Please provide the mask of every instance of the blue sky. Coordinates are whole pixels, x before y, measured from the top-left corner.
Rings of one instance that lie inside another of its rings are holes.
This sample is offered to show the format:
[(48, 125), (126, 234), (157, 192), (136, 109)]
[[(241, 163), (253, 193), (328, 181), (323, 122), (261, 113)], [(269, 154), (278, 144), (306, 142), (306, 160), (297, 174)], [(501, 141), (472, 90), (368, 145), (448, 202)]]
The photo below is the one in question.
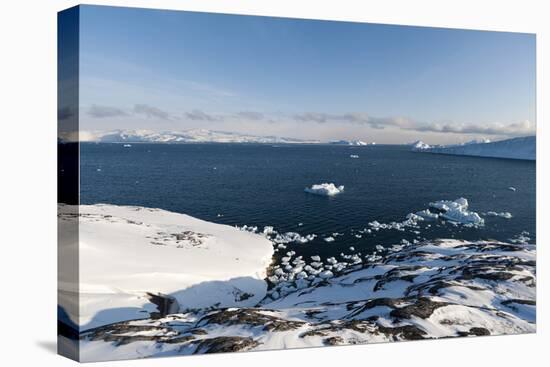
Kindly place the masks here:
[(107, 7), (85, 6), (81, 9), (80, 47), (81, 129), (94, 130), (128, 129), (173, 130), (200, 128), (326, 140), (339, 139), (360, 139), (385, 143), (402, 143), (420, 138), (431, 143), (448, 143), (483, 137), (494, 139), (533, 134), (535, 123), (535, 36), (527, 34), (475, 31), (338, 22)]

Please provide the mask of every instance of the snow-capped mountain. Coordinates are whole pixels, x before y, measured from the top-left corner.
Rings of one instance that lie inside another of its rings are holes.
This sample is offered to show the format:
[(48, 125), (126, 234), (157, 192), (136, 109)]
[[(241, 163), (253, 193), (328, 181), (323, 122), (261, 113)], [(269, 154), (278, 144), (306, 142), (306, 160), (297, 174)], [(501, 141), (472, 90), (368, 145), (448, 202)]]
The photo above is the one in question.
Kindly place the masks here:
[(486, 157), (503, 158), (529, 160), (536, 160), (536, 136), (527, 136), (492, 142), (485, 139), (481, 141), (474, 141), (457, 145), (439, 146), (430, 146), (420, 141), (417, 142), (412, 145), (412, 150), (417, 151), (442, 154), (461, 155)]
[(369, 143), (359, 140), (340, 140), (336, 141), (331, 141), (330, 144), (338, 145), (342, 145), (361, 146), (367, 146), (368, 144)]
[(227, 143), (298, 143), (307, 144), (320, 143), (316, 140), (306, 140), (291, 138), (272, 136), (260, 136), (221, 131), (217, 131), (204, 129), (189, 129), (191, 130), (176, 131), (156, 132), (148, 130), (124, 130), (102, 131), (81, 132), (80, 137), (80, 141), (115, 143), (199, 143), (204, 142)]

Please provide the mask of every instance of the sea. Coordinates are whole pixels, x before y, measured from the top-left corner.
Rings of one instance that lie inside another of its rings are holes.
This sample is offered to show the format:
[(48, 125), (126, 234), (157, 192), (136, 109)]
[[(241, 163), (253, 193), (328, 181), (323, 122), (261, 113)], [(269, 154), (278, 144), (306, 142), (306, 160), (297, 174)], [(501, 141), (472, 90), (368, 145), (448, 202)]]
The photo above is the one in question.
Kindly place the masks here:
[[(278, 233), (295, 232), (303, 236), (314, 233), (316, 238), (306, 243), (290, 243), (277, 256), (283, 256), (286, 251), (295, 251), (298, 255), (327, 257), (350, 252), (350, 247), (363, 254), (372, 253), (379, 246), (387, 247), (407, 241), (443, 238), (508, 241), (528, 237), (530, 243), (536, 243), (536, 165), (534, 161), (446, 155), (414, 152), (407, 146), (389, 145), (352, 146), (321, 144), (227, 144), (221, 143), (157, 144), (137, 143), (129, 145), (111, 143), (81, 143), (80, 190), (80, 204), (104, 203), (158, 208), (190, 215), (207, 221), (241, 227), (257, 227), (260, 232), (267, 226), (272, 226)], [(386, 229), (366, 231), (372, 222), (387, 223), (405, 221), (407, 215), (428, 208), (430, 202), (462, 198), (468, 199), (470, 209), (485, 219), (485, 225), (476, 227), (457, 225), (447, 221), (420, 222), (418, 228)], [(344, 192), (331, 197), (314, 195), (303, 190), (320, 182), (344, 186)], [(511, 213), (511, 218), (487, 215), (488, 212)], [(334, 241), (326, 242), (330, 236)]]

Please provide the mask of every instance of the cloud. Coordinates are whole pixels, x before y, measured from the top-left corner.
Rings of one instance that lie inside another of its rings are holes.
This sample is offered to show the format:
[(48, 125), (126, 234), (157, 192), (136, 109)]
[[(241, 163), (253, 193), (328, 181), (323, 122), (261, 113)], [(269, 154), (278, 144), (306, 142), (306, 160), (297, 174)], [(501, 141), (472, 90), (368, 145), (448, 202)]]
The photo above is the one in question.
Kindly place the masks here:
[(476, 124), (436, 123), (424, 124), (420, 126), (416, 126), (413, 130), (423, 132), (449, 133), (458, 134), (472, 134), (495, 135), (518, 136), (533, 134), (536, 132), (536, 125), (527, 120), (521, 122), (509, 124), (497, 123), (484, 124), (474, 125)]
[(376, 129), (382, 129), (386, 127), (398, 127), (405, 128), (412, 125), (412, 121), (402, 117), (391, 117), (387, 118), (373, 117), (367, 114), (363, 113), (330, 114), (322, 113), (309, 112), (307, 113), (294, 115), (294, 119), (298, 121), (307, 122), (325, 123), (332, 122), (343, 122), (366, 125)]
[(185, 113), (185, 115), (188, 119), (196, 121), (219, 121), (224, 119), (220, 116), (216, 116), (209, 114), (197, 109), (190, 112)]
[(403, 117), (373, 117), (363, 113), (329, 114), (325, 113), (307, 112), (309, 113), (299, 114), (293, 116), (296, 121), (307, 122), (313, 122), (322, 124), (331, 122), (342, 123), (349, 123), (365, 125), (375, 129), (396, 128), (403, 130), (422, 132), (428, 132), (454, 134), (476, 134), (491, 135), (520, 136), (534, 134), (536, 130), (536, 125), (527, 120), (516, 123), (509, 124), (497, 123), (477, 124), (448, 123), (431, 123), (419, 122)]
[(157, 118), (163, 120), (170, 120), (171, 118), (170, 114), (167, 112), (156, 107), (145, 104), (136, 104), (134, 107), (133, 111), (134, 113), (146, 116), (148, 118)]
[(99, 118), (116, 117), (123, 116), (127, 115), (127, 113), (121, 109), (114, 107), (109, 106), (97, 105), (94, 104), (89, 108), (88, 113), (91, 116), (95, 118)]
[(264, 114), (259, 112), (251, 111), (242, 111), (237, 113), (237, 116), (245, 119), (257, 121), (265, 119), (264, 118)]

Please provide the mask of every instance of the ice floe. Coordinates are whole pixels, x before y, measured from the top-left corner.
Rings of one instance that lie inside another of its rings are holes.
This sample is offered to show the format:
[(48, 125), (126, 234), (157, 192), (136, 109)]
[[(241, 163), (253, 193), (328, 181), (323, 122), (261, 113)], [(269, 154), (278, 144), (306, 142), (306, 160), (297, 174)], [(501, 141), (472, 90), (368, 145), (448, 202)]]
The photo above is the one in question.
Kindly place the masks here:
[(469, 225), (475, 225), (479, 226), (484, 224), (484, 219), (480, 217), (478, 213), (468, 210), (469, 203), (467, 199), (463, 198), (460, 198), (453, 201), (447, 200), (442, 200), (435, 202), (429, 204), (430, 207), (440, 211), (440, 216), (451, 221), (462, 224)]
[(337, 186), (333, 183), (322, 183), (320, 184), (315, 184), (310, 187), (306, 188), (305, 189), (304, 191), (308, 193), (324, 196), (333, 196), (341, 193), (345, 190), (343, 185), (339, 186)]
[(488, 216), (497, 217), (501, 217), (503, 218), (508, 219), (512, 218), (512, 214), (508, 212), (500, 212), (490, 211), (485, 214)]

